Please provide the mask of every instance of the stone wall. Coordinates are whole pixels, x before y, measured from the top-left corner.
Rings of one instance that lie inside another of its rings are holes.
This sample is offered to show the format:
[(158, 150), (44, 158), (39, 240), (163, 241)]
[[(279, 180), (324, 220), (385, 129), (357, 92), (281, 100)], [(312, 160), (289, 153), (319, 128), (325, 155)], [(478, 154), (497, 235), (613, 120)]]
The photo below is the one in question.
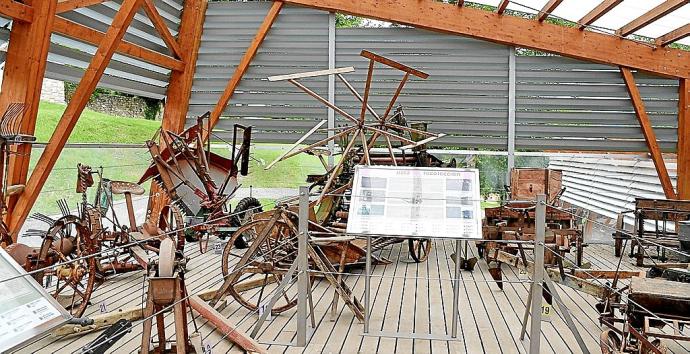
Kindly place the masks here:
[(41, 100), (53, 103), (65, 104), (65, 89), (64, 82), (62, 81), (44, 78), (42, 86), (41, 96)]
[[(65, 104), (65, 89), (64, 82), (62, 81), (44, 78), (42, 85), (41, 100), (53, 103)], [(2, 82), (3, 74), (3, 70), (0, 69), (0, 85)], [(0, 67), (0, 68), (4, 68), (4, 62)]]
[[(87, 105), (87, 108), (98, 112), (116, 116), (139, 118), (147, 118), (147, 112), (154, 108), (149, 106), (149, 104), (158, 105), (158, 110), (155, 119), (161, 119), (162, 115), (162, 102), (148, 101), (143, 98), (135, 96), (126, 96), (116, 95), (109, 93), (95, 93), (90, 99)], [(74, 93), (74, 86), (68, 85), (65, 90), (65, 100), (69, 103)]]

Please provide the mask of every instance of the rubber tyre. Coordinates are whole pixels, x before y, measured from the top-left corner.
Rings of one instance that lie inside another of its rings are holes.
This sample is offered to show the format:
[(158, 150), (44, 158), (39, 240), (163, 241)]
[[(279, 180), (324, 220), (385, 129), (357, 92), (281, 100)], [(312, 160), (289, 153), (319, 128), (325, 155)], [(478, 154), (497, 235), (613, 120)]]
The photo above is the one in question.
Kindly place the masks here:
[[(243, 223), (252, 220), (247, 220), (248, 212), (252, 214), (263, 211), (262, 206), (259, 200), (253, 197), (245, 197), (239, 201), (233, 212), (233, 216), (231, 218), (231, 225), (234, 227), (241, 227)], [(238, 237), (234, 238), (234, 246), (240, 249), (244, 249), (249, 247), (249, 242), (243, 234)]]

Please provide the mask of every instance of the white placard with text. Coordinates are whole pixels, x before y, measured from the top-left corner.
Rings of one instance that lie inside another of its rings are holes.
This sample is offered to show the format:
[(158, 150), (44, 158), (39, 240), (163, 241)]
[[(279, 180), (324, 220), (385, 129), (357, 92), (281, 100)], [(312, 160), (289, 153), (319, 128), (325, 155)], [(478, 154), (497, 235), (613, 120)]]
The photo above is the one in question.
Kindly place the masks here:
[(356, 166), (347, 227), (347, 232), (353, 234), (388, 235), (397, 236), (481, 239), (481, 209), (478, 170), (473, 169), (378, 166)]
[(2, 249), (0, 249), (0, 352), (5, 352), (64, 323), (72, 317), (32, 278)]

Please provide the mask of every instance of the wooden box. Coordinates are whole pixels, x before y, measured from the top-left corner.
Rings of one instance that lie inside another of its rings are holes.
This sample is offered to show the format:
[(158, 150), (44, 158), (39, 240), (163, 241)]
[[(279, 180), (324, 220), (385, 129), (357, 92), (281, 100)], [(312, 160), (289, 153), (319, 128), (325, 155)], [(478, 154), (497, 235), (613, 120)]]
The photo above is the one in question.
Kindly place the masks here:
[(562, 172), (559, 170), (554, 170), (538, 168), (522, 168), (511, 170), (511, 200), (536, 200), (536, 196), (540, 194), (546, 194), (551, 201), (560, 191), (562, 187)]

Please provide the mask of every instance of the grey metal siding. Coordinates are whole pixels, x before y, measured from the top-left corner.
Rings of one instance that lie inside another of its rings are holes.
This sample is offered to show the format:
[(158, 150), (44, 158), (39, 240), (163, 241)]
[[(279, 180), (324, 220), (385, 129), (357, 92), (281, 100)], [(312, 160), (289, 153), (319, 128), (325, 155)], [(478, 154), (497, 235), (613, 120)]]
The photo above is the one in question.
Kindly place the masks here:
[[(344, 75), (359, 92), (363, 91), (368, 61), (358, 55), (364, 48), (430, 73), (428, 80), (412, 78), (400, 96), (399, 103), (403, 105), (409, 119), (433, 122), (430, 129), (449, 134), (435, 143), (444, 146), (506, 150), (508, 139), (508, 93), (509, 47), (411, 28), (337, 28), (335, 39), (336, 67), (354, 66), (357, 71)], [(647, 149), (618, 68), (553, 56), (518, 56), (516, 62), (516, 150), (647, 151)], [(257, 141), (293, 142), (318, 121), (327, 118), (327, 111), (322, 105), (286, 82), (268, 83), (265, 78), (274, 75), (328, 68), (328, 16), (327, 12), (287, 6), (280, 15), (226, 110), (219, 131), (230, 129), (233, 122), (252, 123), (257, 126)], [(209, 4), (191, 103), (190, 116), (200, 115), (212, 109), (270, 6), (268, 2), (215, 2)], [(677, 81), (635, 73), (636, 78), (660, 144), (664, 151), (675, 151), (677, 138)], [(370, 104), (379, 112), (383, 112), (402, 75), (398, 71), (377, 66)], [(339, 80), (335, 80), (335, 104), (358, 116), (360, 104)], [(303, 80), (306, 85), (325, 97), (328, 89), (326, 78)], [(336, 124), (344, 120), (336, 114)]]

